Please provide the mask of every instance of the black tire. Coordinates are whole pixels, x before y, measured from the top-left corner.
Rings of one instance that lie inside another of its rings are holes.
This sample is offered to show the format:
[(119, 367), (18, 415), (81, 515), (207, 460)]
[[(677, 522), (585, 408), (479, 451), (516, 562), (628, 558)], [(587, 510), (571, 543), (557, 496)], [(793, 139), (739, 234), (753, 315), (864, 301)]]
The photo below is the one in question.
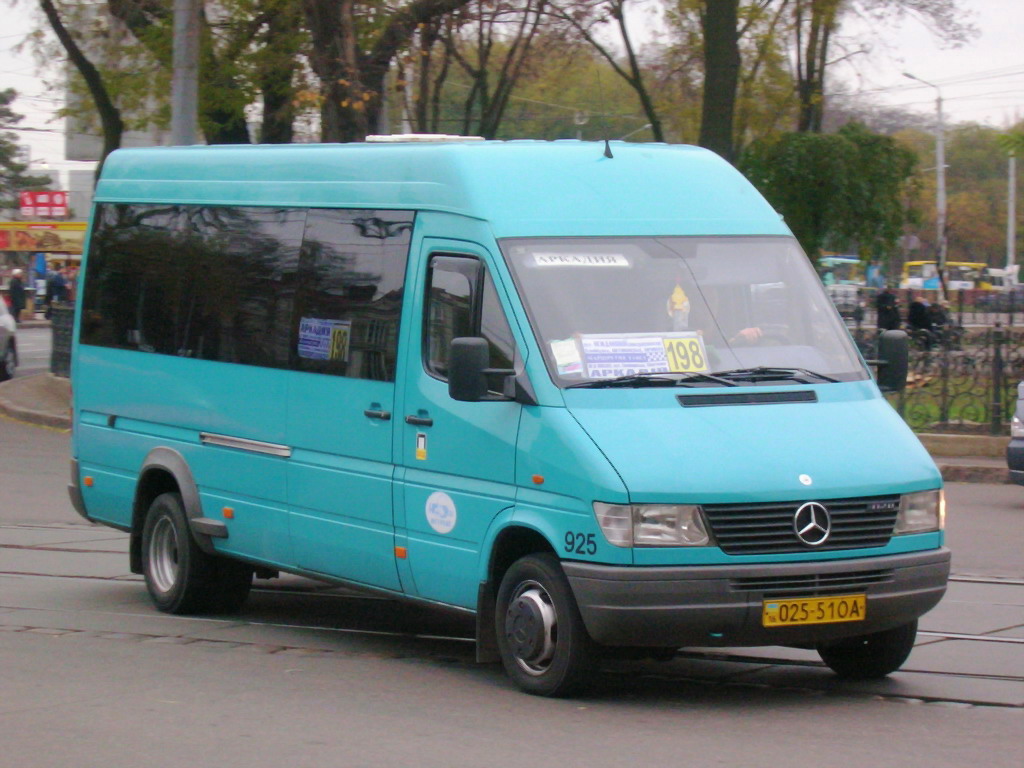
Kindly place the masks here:
[(839, 676), (846, 679), (862, 680), (883, 678), (901, 667), (912, 651), (917, 634), (917, 620), (888, 630), (819, 645), (817, 649), (822, 660)]
[(181, 496), (176, 493), (163, 493), (151, 503), (144, 522), (142, 541), (142, 564), (147, 588), (157, 608), (165, 613), (188, 614), (212, 612), (227, 613), (236, 611), (244, 604), (251, 587), (253, 569), (246, 564), (209, 555), (201, 550), (191, 535)]
[(212, 588), (209, 596), (208, 609), (215, 613), (237, 613), (244, 605), (251, 591), (253, 576), (253, 568), (245, 563), (224, 558), (214, 558), (214, 577), (212, 581)]
[(3, 351), (3, 355), (0, 359), (0, 381), (5, 381), (13, 378), (17, 363), (17, 351), (12, 340)]
[(529, 555), (517, 560), (507, 571), (498, 590), (495, 618), (498, 647), (507, 674), (524, 691), (532, 694), (553, 697), (569, 696), (582, 690), (588, 682), (596, 660), (596, 647), (586, 630), (567, 579), (556, 557), (551, 553)]

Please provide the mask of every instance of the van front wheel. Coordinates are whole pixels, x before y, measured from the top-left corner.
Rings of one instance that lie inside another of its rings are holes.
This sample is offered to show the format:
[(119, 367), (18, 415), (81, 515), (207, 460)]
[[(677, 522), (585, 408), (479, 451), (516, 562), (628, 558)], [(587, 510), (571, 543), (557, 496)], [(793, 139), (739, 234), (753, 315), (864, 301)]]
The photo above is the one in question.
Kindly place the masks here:
[(585, 628), (569, 584), (556, 557), (547, 553), (529, 555), (517, 560), (506, 572), (499, 589), (495, 614), (497, 641), (505, 670), (515, 683), (527, 693), (555, 697), (567, 696), (580, 691), (594, 665), (595, 647)]
[(900, 668), (913, 649), (917, 631), (917, 620), (884, 631), (819, 645), (817, 650), (823, 661), (841, 678), (862, 680), (882, 678)]

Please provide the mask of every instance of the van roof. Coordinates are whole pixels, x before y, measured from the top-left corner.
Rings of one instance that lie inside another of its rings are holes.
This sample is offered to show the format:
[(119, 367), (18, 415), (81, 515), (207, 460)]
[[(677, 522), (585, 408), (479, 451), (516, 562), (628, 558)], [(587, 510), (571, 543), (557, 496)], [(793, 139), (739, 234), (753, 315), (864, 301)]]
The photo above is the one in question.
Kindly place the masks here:
[(613, 158), (605, 157), (603, 142), (559, 141), (453, 141), (442, 142), (203, 146), (117, 150), (107, 158), (95, 196), (96, 202), (173, 203), (375, 208), (440, 211), (488, 221), (496, 237), (574, 235), (790, 234), (777, 213), (737, 170), (710, 151), (691, 146), (610, 142)]

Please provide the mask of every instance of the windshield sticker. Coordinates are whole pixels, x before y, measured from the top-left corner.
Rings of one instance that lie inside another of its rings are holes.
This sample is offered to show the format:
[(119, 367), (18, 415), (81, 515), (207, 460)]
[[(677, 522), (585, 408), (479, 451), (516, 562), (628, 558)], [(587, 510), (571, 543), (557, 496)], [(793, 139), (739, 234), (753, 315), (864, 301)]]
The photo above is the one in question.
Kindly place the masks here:
[(677, 333), (663, 335), (641, 334), (602, 334), (582, 335), (580, 339), (586, 376), (590, 378), (609, 378), (647, 373), (662, 373), (675, 372), (682, 373), (708, 371), (707, 356), (702, 337), (696, 333)]
[(559, 340), (551, 340), (550, 346), (559, 375), (577, 374), (583, 371), (583, 363), (578, 346), (574, 338)]
[(348, 362), (351, 332), (351, 321), (330, 320), (303, 317), (300, 323), (298, 345), (298, 356), (307, 359)]
[(568, 253), (542, 252), (533, 253), (535, 266), (546, 267), (556, 267), (560, 266), (579, 267), (629, 267), (630, 263), (626, 256), (619, 254)]

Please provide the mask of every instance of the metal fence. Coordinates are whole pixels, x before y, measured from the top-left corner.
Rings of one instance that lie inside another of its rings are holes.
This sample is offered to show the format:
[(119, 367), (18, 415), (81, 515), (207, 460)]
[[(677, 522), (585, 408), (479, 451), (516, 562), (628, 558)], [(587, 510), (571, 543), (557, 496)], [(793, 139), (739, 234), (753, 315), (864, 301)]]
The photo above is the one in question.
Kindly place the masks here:
[[(935, 431), (971, 434), (1006, 435), (1017, 397), (1017, 383), (1024, 378), (1024, 327), (1007, 327), (998, 322), (991, 326), (952, 326), (930, 335), (912, 334), (908, 383), (904, 392), (890, 396), (890, 401), (907, 423), (916, 431)], [(866, 358), (876, 358), (877, 329), (862, 324), (851, 328), (852, 335)]]

